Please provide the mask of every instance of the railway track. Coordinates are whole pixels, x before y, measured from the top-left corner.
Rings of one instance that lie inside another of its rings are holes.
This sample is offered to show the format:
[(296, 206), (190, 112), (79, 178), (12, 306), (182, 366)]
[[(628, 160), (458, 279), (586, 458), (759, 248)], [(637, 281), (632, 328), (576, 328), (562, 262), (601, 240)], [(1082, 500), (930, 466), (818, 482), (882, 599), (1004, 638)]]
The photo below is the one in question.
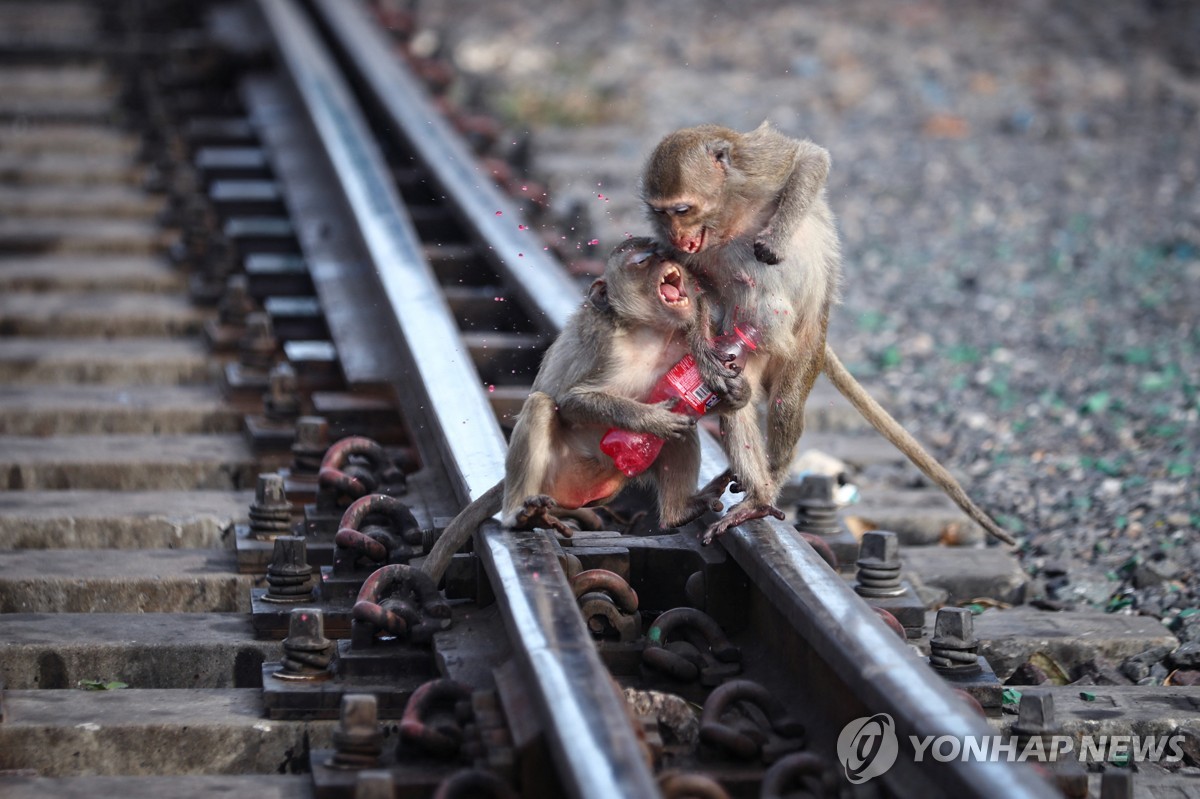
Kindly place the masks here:
[[(251, 3), (1, 3), (0, 131), (0, 461), (5, 477), (0, 513), (0, 794), (15, 797), (92, 795), (677, 797), (682, 796), (1051, 796), (1089, 781), (1081, 768), (914, 757), (908, 737), (981, 738), (1014, 726), (1028, 739), (1060, 731), (1043, 696), (1031, 693), (1018, 716), (1002, 720), (1000, 687), (963, 612), (930, 613), (899, 572), (896, 535), (868, 533), (860, 545), (837, 520), (830, 481), (811, 477), (793, 489), (806, 537), (789, 524), (757, 521), (702, 549), (693, 530), (579, 531), (571, 540), (485, 524), (435, 587), (418, 568), (447, 519), (502, 478), (506, 430), (543, 352), (582, 295), (525, 224), (520, 204), (494, 187), (453, 125), (437, 110), (365, 6), (331, 0), (261, 0)], [(849, 723), (883, 714), (893, 721), (900, 753), (887, 773), (856, 785), (837, 740)], [(706, 439), (703, 480), (724, 468), (719, 446)], [(960, 665), (933, 671), (920, 653), (934, 656)]]

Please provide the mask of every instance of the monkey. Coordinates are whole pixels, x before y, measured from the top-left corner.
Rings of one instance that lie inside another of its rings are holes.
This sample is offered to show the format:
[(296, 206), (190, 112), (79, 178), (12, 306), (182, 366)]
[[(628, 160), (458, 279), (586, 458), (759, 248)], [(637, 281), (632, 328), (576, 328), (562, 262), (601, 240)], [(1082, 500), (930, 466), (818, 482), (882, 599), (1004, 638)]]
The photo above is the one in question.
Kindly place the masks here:
[[(838, 300), (841, 264), (840, 246), (825, 188), (831, 162), (828, 151), (813, 142), (787, 137), (765, 122), (746, 134), (713, 124), (681, 129), (665, 136), (647, 159), (641, 181), (642, 199), (655, 232), (672, 246), (679, 261), (717, 298), (718, 323), (725, 330), (747, 321), (759, 327), (763, 342), (744, 369), (753, 396), (746, 404), (726, 406), (720, 418), (722, 443), (743, 499), (704, 532), (705, 544), (744, 521), (768, 516), (783, 519), (785, 514), (774, 506), (804, 427), (804, 408), (816, 377), (823, 371), (864, 417), (989, 533), (1010, 545), (1016, 542), (971, 500), (958, 482), (860, 386), (826, 344), (830, 312)], [(720, 370), (711, 359), (696, 359), (704, 380), (717, 377)], [(765, 449), (756, 405), (764, 400), (768, 408)]]
[(689, 352), (705, 359), (715, 393), (732, 407), (749, 401), (750, 392), (742, 376), (722, 367), (719, 358), (706, 352), (711, 311), (704, 295), (679, 264), (663, 256), (661, 245), (646, 237), (629, 238), (611, 251), (603, 275), (591, 284), (585, 300), (547, 350), (511, 433), (503, 479), (452, 519), (424, 561), (422, 569), (439, 581), (451, 557), (484, 521), (500, 511), (502, 524), (511, 528), (550, 527), (569, 537), (572, 531), (554, 513), (603, 503), (618, 494), (630, 481), (598, 447), (608, 428), (650, 433), (666, 440), (651, 468), (631, 479), (655, 486), (662, 526), (679, 527), (711, 511), (719, 511), (728, 478), (718, 477), (697, 491), (700, 462), (699, 438), (694, 418), (672, 411), (673, 399), (651, 404), (642, 401), (664, 373)]

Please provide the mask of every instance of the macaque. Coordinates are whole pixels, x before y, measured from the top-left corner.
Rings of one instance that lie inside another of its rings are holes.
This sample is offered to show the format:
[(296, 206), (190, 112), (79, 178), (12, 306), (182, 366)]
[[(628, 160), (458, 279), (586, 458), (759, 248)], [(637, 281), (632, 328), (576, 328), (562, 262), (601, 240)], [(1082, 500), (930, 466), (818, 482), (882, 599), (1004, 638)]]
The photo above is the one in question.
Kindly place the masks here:
[[(862, 414), (988, 532), (1010, 544), (1014, 540), (971, 500), (955, 479), (864, 391), (825, 344), (830, 311), (837, 300), (840, 271), (840, 249), (833, 216), (824, 197), (830, 154), (815, 143), (785, 137), (765, 123), (747, 134), (712, 124), (683, 129), (667, 135), (651, 154), (643, 173), (642, 196), (657, 232), (676, 249), (680, 261), (718, 301), (718, 323), (724, 331), (747, 321), (759, 327), (763, 341), (743, 373), (753, 394), (750, 402), (727, 407), (721, 417), (722, 443), (743, 499), (704, 533), (705, 544), (742, 522), (770, 515), (782, 519), (785, 515), (774, 505), (803, 431), (805, 405), (813, 383), (822, 370)], [(696, 359), (706, 380), (721, 373), (711, 359)], [(756, 405), (762, 400), (768, 406), (765, 448)]]
[[(749, 391), (741, 377), (727, 369), (707, 349), (710, 309), (694, 281), (678, 263), (664, 258), (656, 241), (634, 237), (617, 246), (609, 256), (603, 276), (592, 283), (587, 298), (546, 353), (510, 437), (504, 480), (475, 500), (449, 524), (426, 559), (422, 569), (439, 580), (450, 558), (485, 520), (500, 511), (503, 525), (516, 528), (548, 527), (568, 536), (573, 532), (554, 513), (606, 503), (634, 479), (656, 487), (662, 526), (675, 528), (722, 507), (719, 499), (729, 481), (718, 478), (697, 492), (700, 457), (699, 440), (694, 418), (671, 411), (673, 400), (650, 404), (643, 401), (660, 378), (688, 352), (706, 360), (706, 369), (713, 373), (710, 387), (732, 404), (748, 402)], [(647, 471), (628, 479), (599, 448), (601, 437), (612, 427), (655, 435), (666, 440), (660, 454)]]

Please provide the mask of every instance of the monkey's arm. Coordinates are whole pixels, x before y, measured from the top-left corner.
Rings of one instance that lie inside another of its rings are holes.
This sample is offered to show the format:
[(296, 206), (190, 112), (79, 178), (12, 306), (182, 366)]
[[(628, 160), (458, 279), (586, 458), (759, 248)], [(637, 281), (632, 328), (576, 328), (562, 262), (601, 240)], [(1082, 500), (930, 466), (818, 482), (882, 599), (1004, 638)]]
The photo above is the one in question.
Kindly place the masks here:
[(767, 227), (759, 234), (754, 243), (755, 256), (758, 261), (768, 264), (777, 264), (786, 258), (786, 249), (799, 224), (824, 186), (830, 167), (830, 157), (828, 151), (812, 142), (806, 140), (797, 142), (797, 147), (789, 173), (778, 196), (778, 205)]
[(904, 429), (886, 410), (875, 401), (848, 371), (827, 344), (825, 352), (824, 371), (834, 385), (879, 432), (899, 449), (924, 473), (940, 487), (971, 518), (989, 533), (1007, 544), (1016, 545), (1015, 540), (971, 500), (957, 480)]
[(571, 424), (607, 425), (632, 432), (649, 433), (664, 439), (671, 439), (679, 437), (694, 429), (696, 420), (684, 414), (675, 413), (670, 410), (676, 401), (668, 399), (653, 405), (611, 394), (597, 388), (588, 386), (579, 386), (566, 391), (557, 401), (559, 415), (565, 421)]

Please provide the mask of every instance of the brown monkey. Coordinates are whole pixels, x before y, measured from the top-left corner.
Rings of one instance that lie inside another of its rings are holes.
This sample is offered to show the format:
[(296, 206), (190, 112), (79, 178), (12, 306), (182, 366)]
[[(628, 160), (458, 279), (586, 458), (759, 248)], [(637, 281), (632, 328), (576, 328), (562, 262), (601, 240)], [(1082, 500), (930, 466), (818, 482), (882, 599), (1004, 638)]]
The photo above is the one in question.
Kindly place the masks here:
[[(663, 374), (690, 351), (705, 356), (710, 310), (694, 281), (677, 263), (666, 259), (653, 239), (632, 238), (613, 249), (602, 277), (592, 283), (587, 299), (547, 351), (511, 435), (503, 480), (468, 506), (447, 527), (422, 566), (427, 573), (439, 580), (450, 558), (482, 522), (500, 510), (502, 524), (512, 527), (546, 526), (570, 536), (571, 532), (552, 512), (601, 504), (615, 495), (630, 481), (599, 448), (600, 439), (609, 428), (651, 433), (667, 441), (649, 470), (632, 479), (656, 485), (661, 523), (667, 527), (679, 526), (721, 506), (718, 500), (729, 481), (718, 479), (696, 492), (700, 461), (699, 439), (693, 418), (671, 411), (672, 401), (649, 404), (642, 401)], [(705, 369), (715, 371), (712, 387), (728, 394), (733, 403), (748, 401), (749, 392), (743, 379), (722, 368), (712, 357)]]
[[(825, 182), (830, 164), (828, 152), (812, 142), (789, 138), (765, 124), (746, 134), (712, 124), (683, 129), (666, 136), (651, 154), (643, 173), (642, 192), (650, 217), (662, 237), (681, 253), (680, 260), (719, 300), (722, 328), (749, 321), (761, 330), (763, 342), (745, 370), (755, 400), (721, 415), (723, 444), (744, 499), (704, 533), (706, 544), (732, 526), (768, 515), (785, 517), (774, 504), (803, 430), (805, 402), (818, 375), (823, 369), (862, 414), (990, 533), (1011, 544), (1013, 540), (969, 498), (953, 477), (865, 392), (826, 346), (826, 330), (840, 279), (840, 249), (832, 214), (825, 200)], [(757, 399), (767, 402), (767, 440), (763, 448), (756, 407)], [(718, 370), (709, 359), (697, 359), (705, 379)]]

